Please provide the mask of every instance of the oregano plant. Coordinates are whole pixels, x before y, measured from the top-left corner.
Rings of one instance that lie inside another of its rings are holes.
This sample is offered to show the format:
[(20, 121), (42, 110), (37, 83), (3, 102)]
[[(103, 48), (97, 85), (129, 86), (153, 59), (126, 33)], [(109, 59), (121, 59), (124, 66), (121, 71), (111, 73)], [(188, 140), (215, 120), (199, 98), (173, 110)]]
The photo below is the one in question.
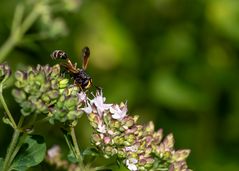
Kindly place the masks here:
[[(174, 141), (173, 134), (163, 135), (163, 129), (155, 130), (153, 122), (146, 124), (139, 124), (138, 121), (139, 116), (130, 115), (126, 103), (107, 103), (102, 90), (99, 89), (95, 90), (92, 89), (84, 90), (72, 80), (63, 73), (62, 68), (58, 64), (53, 66), (45, 65), (30, 66), (12, 73), (10, 66), (6, 63), (0, 63), (0, 90), (1, 116), (3, 123), (9, 126), (13, 129), (13, 134), (5, 155), (0, 157), (0, 171), (24, 171), (45, 162), (60, 170), (77, 171), (86, 171), (113, 170), (115, 166), (124, 167), (132, 171), (146, 170), (153, 171), (189, 171), (186, 161), (186, 159), (191, 151), (186, 149), (178, 150), (174, 149)], [(26, 0), (17, 4), (13, 20), (9, 37), (0, 47), (0, 62), (3, 62), (11, 51), (17, 46), (25, 42), (34, 44), (35, 41), (47, 39), (57, 38), (66, 34), (67, 30), (64, 20), (54, 15), (63, 12), (74, 11), (78, 5), (80, 1), (70, 0), (40, 0), (38, 1)], [(44, 138), (44, 132), (41, 136), (36, 134), (36, 124), (46, 122), (52, 127), (56, 127), (60, 129), (65, 140), (65, 144), (69, 150), (67, 158), (63, 153), (63, 149), (56, 140), (55, 145), (48, 150)], [(88, 148), (82, 149), (79, 148), (80, 138), (76, 136), (76, 128), (85, 129), (80, 123), (84, 114), (88, 119), (89, 125), (93, 131), (91, 134), (91, 144)], [(14, 77), (14, 85), (11, 92), (20, 110), (16, 113), (11, 110), (5, 100), (4, 96), (10, 96), (4, 91), (10, 77)], [(94, 162), (100, 158), (104, 158), (110, 160), (110, 164), (105, 165)], [(28, 32), (33, 25), (38, 25), (37, 30)]]
[[(111, 169), (111, 166), (94, 166), (94, 158), (101, 157), (112, 159), (113, 163), (123, 165), (131, 171), (144, 170), (156, 170), (185, 171), (189, 170), (185, 161), (191, 150), (174, 150), (174, 139), (172, 133), (163, 137), (162, 129), (155, 131), (153, 122), (143, 125), (137, 123), (138, 116), (129, 115), (126, 103), (122, 102), (118, 104), (110, 103), (106, 103), (102, 90), (90, 91), (92, 90), (84, 91), (71, 80), (66, 77), (61, 71), (60, 65), (48, 66), (50, 65), (32, 67), (28, 67), (27, 69), (15, 72), (15, 86), (12, 90), (12, 95), (21, 108), (19, 112), (20, 118), (18, 122), (15, 121), (4, 99), (3, 92), (7, 80), (11, 75), (11, 68), (5, 63), (0, 65), (0, 76), (1, 80), (0, 87), (0, 99), (6, 114), (3, 119), (4, 123), (9, 124), (14, 130), (13, 136), (5, 157), (0, 160), (0, 165), (2, 171), (15, 170), (22, 171), (39, 164), (45, 157), (47, 162), (66, 170), (74, 169), (72, 170), (87, 170), (91, 171)], [(46, 153), (46, 145), (42, 136), (34, 134), (34, 124), (39, 121), (45, 121), (52, 125), (61, 125), (62, 134), (69, 148), (69, 155), (67, 160), (62, 158), (61, 147), (55, 146)], [(84, 150), (79, 148), (79, 140), (75, 133), (75, 129), (82, 115), (86, 115), (93, 130), (91, 137), (91, 146)]]

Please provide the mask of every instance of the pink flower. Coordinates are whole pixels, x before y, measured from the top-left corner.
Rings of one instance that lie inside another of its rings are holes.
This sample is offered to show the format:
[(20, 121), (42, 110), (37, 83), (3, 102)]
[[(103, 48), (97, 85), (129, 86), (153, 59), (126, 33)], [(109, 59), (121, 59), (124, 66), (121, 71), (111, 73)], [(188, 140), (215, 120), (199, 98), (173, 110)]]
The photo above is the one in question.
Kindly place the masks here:
[(126, 116), (127, 110), (127, 106), (125, 105), (124, 104), (121, 108), (118, 104), (114, 104), (116, 105), (112, 105), (110, 108), (110, 112), (114, 115), (112, 115), (112, 118), (117, 120), (121, 120)]
[(86, 113), (87, 114), (93, 113), (91, 112), (93, 111), (91, 106), (89, 104), (85, 107), (81, 109)]
[(101, 117), (105, 111), (109, 109), (111, 109), (109, 108), (113, 105), (111, 104), (107, 104), (103, 103), (105, 102), (105, 99), (102, 95), (102, 93), (100, 93), (92, 100), (91, 101), (92, 106), (94, 104), (96, 108), (97, 112)]
[(57, 145), (55, 145), (47, 151), (47, 154), (50, 159), (54, 158), (60, 155), (60, 147)]
[(78, 94), (79, 100), (84, 101), (84, 103), (87, 99), (86, 93), (82, 91), (79, 93)]
[(136, 165), (138, 161), (138, 160), (134, 158), (131, 158), (126, 160), (126, 164), (129, 170), (132, 171), (137, 171), (137, 166)]

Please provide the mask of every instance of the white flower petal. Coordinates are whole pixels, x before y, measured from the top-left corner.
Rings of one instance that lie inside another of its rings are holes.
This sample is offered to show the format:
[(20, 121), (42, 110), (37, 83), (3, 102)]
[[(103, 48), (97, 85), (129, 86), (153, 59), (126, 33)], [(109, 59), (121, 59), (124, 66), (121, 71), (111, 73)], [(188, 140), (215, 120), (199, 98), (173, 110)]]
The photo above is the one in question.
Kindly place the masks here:
[(129, 170), (132, 171), (137, 171), (137, 167), (136, 164), (138, 161), (138, 160), (134, 158), (131, 158), (126, 160), (126, 164)]
[(132, 146), (125, 147), (126, 152), (127, 151), (136, 152), (138, 150), (138, 146), (134, 145)]
[(92, 100), (91, 99), (91, 104), (94, 105), (95, 105), (96, 109), (98, 113), (98, 114), (102, 116), (102, 115), (106, 110), (111, 109), (109, 108), (113, 105), (111, 104), (106, 104), (104, 103), (105, 99), (101, 94), (97, 96)]
[(112, 117), (113, 119), (122, 120), (126, 115), (127, 111), (127, 107), (125, 104), (122, 109), (120, 107), (117, 103), (116, 105), (112, 105), (110, 108), (110, 112), (112, 113)]
[(92, 109), (91, 106), (87, 106), (87, 107), (81, 109), (86, 113), (87, 114), (88, 114), (92, 113)]
[(97, 131), (101, 133), (106, 133), (106, 129), (104, 124), (102, 123), (98, 125), (98, 127)]

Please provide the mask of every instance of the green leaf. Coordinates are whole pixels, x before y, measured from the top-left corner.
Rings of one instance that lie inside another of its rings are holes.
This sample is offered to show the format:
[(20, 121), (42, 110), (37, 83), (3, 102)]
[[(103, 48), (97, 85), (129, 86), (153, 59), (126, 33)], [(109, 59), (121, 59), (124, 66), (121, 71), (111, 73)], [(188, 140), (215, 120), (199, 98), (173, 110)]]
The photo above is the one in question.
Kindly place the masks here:
[(4, 163), (4, 159), (2, 158), (0, 158), (0, 169), (1, 171)]
[(46, 151), (46, 145), (42, 136), (36, 135), (30, 135), (26, 137), (25, 141), (22, 146), (16, 157), (13, 162), (10, 170), (23, 171), (24, 171), (33, 166), (37, 165), (42, 161), (43, 161)]

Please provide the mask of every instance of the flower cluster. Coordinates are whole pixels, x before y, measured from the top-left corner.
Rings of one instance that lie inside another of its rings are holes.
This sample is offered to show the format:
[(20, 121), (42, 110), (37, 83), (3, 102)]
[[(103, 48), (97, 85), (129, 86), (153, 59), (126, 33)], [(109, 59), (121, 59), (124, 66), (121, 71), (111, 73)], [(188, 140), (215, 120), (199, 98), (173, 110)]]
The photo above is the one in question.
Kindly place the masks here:
[(25, 116), (32, 114), (41, 114), (39, 113), (47, 114), (51, 123), (54, 123), (55, 121), (64, 122), (68, 121), (72, 122), (77, 120), (83, 112), (80, 108), (84, 103), (86, 96), (84, 93), (78, 93), (80, 89), (76, 86), (69, 84), (69, 80), (61, 76), (60, 71), (60, 66), (56, 65), (52, 67), (47, 66), (41, 66), (39, 65), (35, 68), (30, 67), (27, 71), (17, 71), (15, 75), (16, 79), (15, 86), (17, 87), (12, 91), (13, 97), (14, 95), (16, 101), (20, 104), (21, 108), (21, 113)]
[(174, 141), (172, 133), (168, 135), (163, 139), (162, 128), (155, 132), (153, 123), (151, 122), (147, 125), (144, 126), (137, 123), (138, 116), (131, 116), (127, 115), (127, 108), (126, 104), (122, 103), (120, 105), (116, 104), (106, 104), (105, 99), (102, 95), (102, 93), (97, 92), (96, 96), (91, 100), (88, 101), (88, 105), (84, 110), (88, 115), (90, 123), (93, 128), (94, 132), (92, 136), (92, 143), (107, 157), (117, 156), (124, 163), (128, 169), (132, 171), (143, 170), (159, 170), (182, 171), (188, 171), (187, 165), (185, 160), (188, 156), (190, 152), (189, 150), (174, 150)]

